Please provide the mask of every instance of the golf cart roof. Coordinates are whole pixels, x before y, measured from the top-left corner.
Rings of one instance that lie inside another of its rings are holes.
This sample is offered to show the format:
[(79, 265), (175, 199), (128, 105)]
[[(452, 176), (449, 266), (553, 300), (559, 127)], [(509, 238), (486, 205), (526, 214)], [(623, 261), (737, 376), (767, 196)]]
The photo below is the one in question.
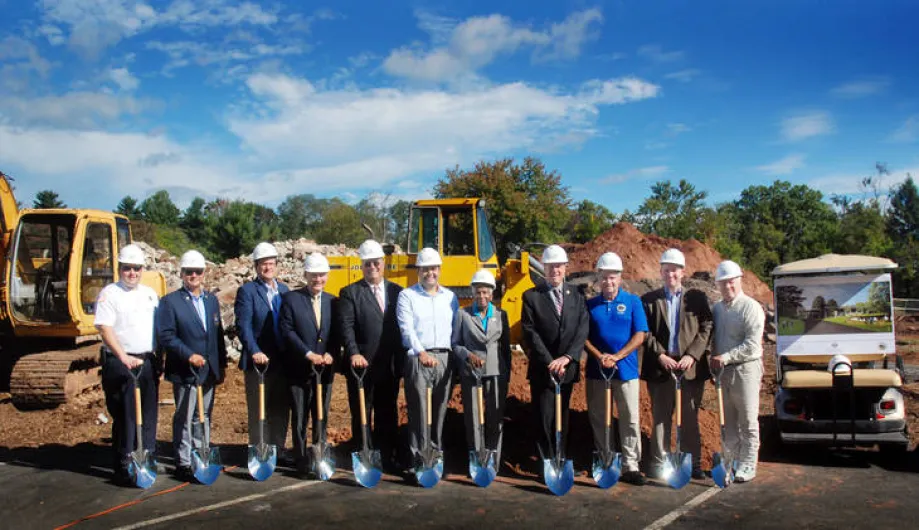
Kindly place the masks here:
[(869, 270), (890, 270), (895, 269), (899, 266), (890, 259), (863, 255), (852, 255), (826, 254), (819, 257), (792, 262), (778, 266), (772, 270), (772, 276), (849, 272)]

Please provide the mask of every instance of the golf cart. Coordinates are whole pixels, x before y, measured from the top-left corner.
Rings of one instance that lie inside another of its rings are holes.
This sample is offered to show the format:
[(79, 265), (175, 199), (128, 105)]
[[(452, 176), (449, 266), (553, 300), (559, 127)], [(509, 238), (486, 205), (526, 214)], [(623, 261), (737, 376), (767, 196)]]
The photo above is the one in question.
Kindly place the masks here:
[(778, 385), (775, 398), (775, 413), (782, 442), (786, 444), (810, 444), (837, 447), (878, 445), (882, 453), (894, 455), (905, 452), (909, 443), (904, 400), (900, 390), (903, 380), (902, 360), (895, 350), (894, 323), (891, 300), (891, 272), (898, 265), (888, 259), (868, 256), (827, 254), (819, 257), (780, 265), (773, 270), (776, 314), (776, 376)]

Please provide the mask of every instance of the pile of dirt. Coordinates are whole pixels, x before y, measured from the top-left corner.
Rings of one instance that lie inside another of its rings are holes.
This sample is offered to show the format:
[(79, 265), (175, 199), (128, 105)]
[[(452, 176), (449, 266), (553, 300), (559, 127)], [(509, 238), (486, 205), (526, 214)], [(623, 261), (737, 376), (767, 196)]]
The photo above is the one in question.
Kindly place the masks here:
[[(569, 247), (569, 274), (594, 271), (598, 257), (606, 252), (616, 252), (622, 259), (624, 264), (623, 279), (635, 281), (659, 281), (659, 260), (662, 253), (669, 248), (676, 248), (682, 251), (686, 258), (686, 278), (694, 277), (711, 283), (716, 267), (724, 258), (714, 249), (694, 239), (685, 241), (664, 238), (651, 234), (644, 234), (631, 224), (620, 221), (609, 230), (588, 243)], [(764, 304), (773, 304), (773, 295), (769, 287), (754, 274), (748, 271), (743, 276), (744, 292)], [(721, 295), (715, 295), (712, 300), (719, 300)]]

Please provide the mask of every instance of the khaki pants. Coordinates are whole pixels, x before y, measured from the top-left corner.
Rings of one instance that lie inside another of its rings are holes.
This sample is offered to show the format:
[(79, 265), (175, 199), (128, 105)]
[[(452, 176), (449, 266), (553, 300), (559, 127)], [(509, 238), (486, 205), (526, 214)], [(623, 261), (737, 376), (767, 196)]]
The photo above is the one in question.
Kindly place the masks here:
[[(621, 450), (623, 471), (638, 471), (641, 454), (639, 400), (640, 380), (636, 379), (628, 381), (613, 379), (611, 383), (612, 391), (612, 399), (618, 411), (618, 432)], [(605, 380), (588, 379), (586, 383), (588, 406), (588, 412), (594, 440), (595, 448), (602, 449), (605, 443), (606, 384)], [(611, 433), (610, 448), (615, 451), (616, 444), (614, 433)], [(613, 403), (608, 404), (612, 407)]]
[(762, 360), (757, 360), (739, 364), (727, 365), (721, 377), (724, 397), (725, 427), (725, 448), (735, 458), (739, 465), (750, 465), (756, 468), (760, 443), (758, 422), (760, 390), (763, 373)]

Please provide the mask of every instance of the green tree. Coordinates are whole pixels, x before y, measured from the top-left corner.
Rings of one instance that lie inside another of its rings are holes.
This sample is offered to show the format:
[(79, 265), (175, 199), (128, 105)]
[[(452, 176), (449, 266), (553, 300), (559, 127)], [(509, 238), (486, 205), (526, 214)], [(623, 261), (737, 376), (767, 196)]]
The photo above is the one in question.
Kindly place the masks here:
[(140, 209), (146, 221), (159, 225), (170, 226), (176, 226), (179, 221), (181, 211), (173, 202), (167, 190), (159, 190), (152, 195), (146, 198), (141, 204)]
[(870, 313), (876, 313), (889, 314), (891, 303), (889, 285), (887, 282), (875, 282), (870, 284), (868, 294), (868, 298), (867, 303), (868, 307), (867, 311)]
[(737, 237), (743, 249), (743, 262), (762, 279), (769, 281), (771, 270), (777, 265), (800, 259), (815, 257), (830, 251), (836, 236), (837, 226), (836, 213), (824, 201), (821, 193), (804, 185), (796, 185), (783, 181), (776, 181), (770, 186), (751, 186), (743, 190), (739, 199), (734, 202), (732, 207), (734, 218), (740, 229)]
[(887, 231), (891, 239), (896, 242), (889, 256), (898, 263), (899, 268), (894, 271), (894, 289), (897, 296), (911, 298), (919, 298), (919, 191), (911, 175), (909, 175), (903, 183), (891, 190), (889, 206), (887, 213)]
[(257, 204), (239, 200), (232, 201), (220, 200), (209, 205), (205, 226), (209, 250), (216, 256), (223, 260), (234, 258), (249, 253), (258, 242), (272, 239), (272, 226), (259, 222), (258, 217), (261, 210), (267, 208)]
[(206, 203), (204, 199), (200, 197), (195, 197), (183, 213), (178, 225), (187, 235), (189, 240), (196, 244), (202, 244), (207, 242), (206, 219), (207, 214), (205, 210)]
[(653, 184), (651, 188), (652, 194), (642, 204), (636, 212), (637, 226), (643, 232), (656, 234), (662, 237), (679, 239), (684, 240), (692, 238), (701, 239), (701, 230), (706, 208), (704, 202), (707, 197), (707, 191), (697, 191), (693, 185), (682, 178), (676, 186), (671, 181), (660, 181)]
[(142, 214), (138, 207), (138, 200), (129, 195), (122, 198), (114, 211), (127, 217), (133, 220), (141, 218)]
[(51, 190), (42, 190), (37, 192), (33, 204), (33, 208), (40, 209), (67, 208), (64, 202), (60, 200), (58, 194)]
[(561, 185), (561, 176), (555, 171), (547, 171), (545, 166), (538, 158), (526, 157), (521, 164), (515, 164), (513, 159), (507, 158), (491, 162), (479, 161), (472, 170), (450, 169), (434, 186), (434, 195), (438, 198), (480, 197), (485, 199), (495, 237), (499, 259), (503, 261), (509, 256), (509, 244), (525, 244), (529, 242), (556, 242), (561, 238), (569, 215), (570, 200), (568, 188)]
[(404, 200), (398, 200), (388, 208), (388, 215), (391, 227), (390, 232), (391, 236), (390, 241), (402, 246), (404, 250), (407, 244), (408, 236), (409, 219), (411, 207), (411, 202)]
[(569, 221), (565, 230), (567, 240), (579, 243), (584, 243), (594, 239), (610, 229), (616, 223), (616, 216), (604, 206), (586, 199), (581, 201), (572, 209)]
[(342, 243), (348, 246), (357, 247), (368, 235), (361, 225), (361, 219), (357, 209), (339, 199), (335, 198), (328, 200), (320, 200), (319, 206), (320, 220), (313, 224), (310, 229), (310, 237), (320, 244), (331, 244)]
[(278, 207), (277, 211), (279, 219), (281, 237), (288, 239), (296, 239), (308, 236), (311, 228), (319, 219), (319, 202), (313, 195), (309, 194), (289, 195)]

